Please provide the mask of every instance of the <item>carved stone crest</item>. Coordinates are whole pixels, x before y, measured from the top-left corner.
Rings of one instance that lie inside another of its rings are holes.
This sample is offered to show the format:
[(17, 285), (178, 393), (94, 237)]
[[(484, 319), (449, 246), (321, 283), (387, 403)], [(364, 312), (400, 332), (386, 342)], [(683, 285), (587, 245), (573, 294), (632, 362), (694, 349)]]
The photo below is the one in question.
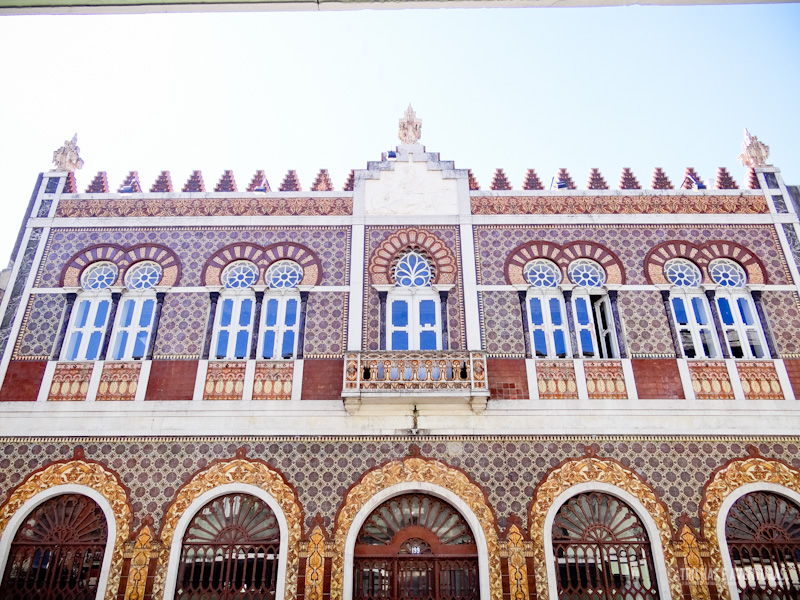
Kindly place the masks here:
[(73, 172), (78, 169), (82, 168), (84, 162), (79, 155), (80, 150), (77, 144), (77, 132), (71, 140), (66, 140), (63, 146), (54, 152), (53, 157), (53, 162), (56, 166), (56, 170)]
[(746, 128), (744, 141), (741, 146), (743, 152), (738, 156), (739, 163), (746, 167), (761, 167), (766, 166), (766, 161), (769, 156), (769, 147), (765, 144), (757, 139), (757, 136), (752, 136)]
[(403, 117), (399, 120), (399, 138), (403, 144), (416, 144), (420, 138), (421, 134), (421, 119), (416, 118), (416, 115), (410, 103)]

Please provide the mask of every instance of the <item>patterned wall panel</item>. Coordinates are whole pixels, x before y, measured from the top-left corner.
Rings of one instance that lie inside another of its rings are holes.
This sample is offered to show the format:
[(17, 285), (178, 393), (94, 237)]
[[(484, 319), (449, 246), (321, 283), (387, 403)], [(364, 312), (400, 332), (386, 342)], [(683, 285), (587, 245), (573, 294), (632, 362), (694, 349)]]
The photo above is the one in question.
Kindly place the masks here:
[[(143, 517), (151, 514), (157, 526), (178, 488), (195, 473), (216, 459), (233, 457), (239, 447), (245, 446), (249, 458), (262, 459), (282, 473), (295, 488), (309, 528), (314, 515), (320, 513), (328, 530), (347, 490), (368, 470), (384, 462), (406, 456), (412, 443), (418, 444), (423, 455), (441, 460), (462, 470), (482, 487), (502, 529), (506, 527), (508, 515), (513, 511), (527, 528), (526, 512), (536, 486), (549, 470), (566, 459), (581, 456), (588, 439), (575, 436), (423, 437), (411, 437), (207, 438), (11, 438), (0, 439), (0, 505), (8, 499), (9, 491), (35, 470), (51, 462), (70, 458), (77, 444), (84, 448), (87, 459), (96, 460), (117, 473), (130, 494), (134, 515), (133, 531), (139, 528)], [(691, 517), (694, 528), (699, 526), (697, 515), (702, 487), (714, 470), (730, 459), (747, 456), (746, 446), (753, 443), (764, 457), (779, 457), (800, 469), (800, 438), (670, 437), (595, 436), (591, 440), (600, 456), (616, 459), (626, 467), (634, 468), (666, 503), (674, 520), (684, 511)]]
[(693, 388), (697, 399), (712, 399), (721, 400), (734, 399), (729, 373), (725, 362), (721, 361), (689, 361), (688, 365)]
[(537, 382), (540, 399), (578, 399), (577, 383), (573, 360), (543, 361), (536, 360), (536, 367)]
[(135, 398), (141, 366), (141, 362), (107, 362), (103, 366), (96, 399), (98, 401), (133, 401)]
[(321, 285), (346, 285), (348, 281), (347, 273), (349, 257), (349, 229), (344, 227), (200, 227), (162, 228), (147, 227), (143, 228), (114, 228), (83, 230), (71, 229), (54, 229), (51, 233), (46, 252), (37, 280), (37, 285), (43, 287), (58, 287), (58, 275), (73, 255), (89, 245), (111, 243), (126, 247), (144, 243), (156, 243), (169, 247), (178, 254), (182, 265), (181, 286), (201, 286), (201, 271), (207, 260), (218, 250), (228, 245), (241, 242), (258, 244), (263, 247), (278, 242), (292, 242), (306, 246), (319, 256), (324, 266)]
[(64, 312), (65, 298), (62, 294), (36, 294), (31, 296), (14, 350), (14, 359), (45, 359), (49, 357), (56, 339), (61, 321)]
[(736, 365), (740, 378), (742, 387), (746, 398), (756, 400), (761, 399), (782, 400), (785, 398), (777, 374), (773, 361), (762, 362), (758, 361), (749, 362), (741, 361), (737, 361)]
[(762, 300), (779, 351), (783, 357), (800, 357), (800, 300), (794, 291), (763, 291)]
[(221, 362), (209, 361), (203, 395), (203, 400), (241, 400), (243, 395), (246, 365), (245, 361), (231, 362)]
[(522, 317), (519, 298), (516, 291), (480, 291), (479, 296), (479, 304), (481, 320), (482, 347), (490, 356), (519, 357), (525, 357), (525, 343)]
[(583, 362), (588, 393), (590, 399), (624, 399), (628, 398), (625, 382), (624, 372), (621, 363), (614, 361), (585, 361)]
[(583, 240), (591, 241), (606, 246), (622, 260), (625, 268), (627, 284), (647, 284), (644, 269), (644, 258), (650, 249), (663, 242), (676, 239), (689, 241), (699, 245), (712, 240), (729, 240), (746, 247), (763, 261), (771, 284), (789, 284), (787, 269), (774, 228), (769, 226), (720, 227), (716, 226), (674, 227), (624, 225), (568, 228), (560, 225), (535, 227), (493, 226), (475, 226), (475, 237), (478, 268), (478, 283), (490, 285), (505, 284), (503, 270), (505, 262), (512, 250), (524, 242), (537, 241), (549, 241), (562, 244)]
[(348, 294), (344, 292), (321, 292), (309, 294), (306, 313), (304, 340), (304, 356), (309, 358), (330, 357), (341, 357), (346, 348)]
[(261, 362), (256, 364), (254, 377), (253, 394), (253, 400), (291, 400), (294, 366), (294, 361), (288, 361), (286, 362)]
[(210, 302), (208, 293), (204, 291), (197, 293), (167, 293), (164, 300), (157, 334), (154, 347), (154, 358), (199, 358), (202, 352), (202, 347)]
[(56, 367), (50, 387), (48, 401), (84, 401), (87, 396), (90, 381), (94, 365), (94, 363), (59, 363)]
[(623, 290), (618, 293), (619, 312), (626, 338), (628, 351), (633, 358), (659, 357), (675, 357), (674, 345), (668, 318), (660, 292), (643, 290)]

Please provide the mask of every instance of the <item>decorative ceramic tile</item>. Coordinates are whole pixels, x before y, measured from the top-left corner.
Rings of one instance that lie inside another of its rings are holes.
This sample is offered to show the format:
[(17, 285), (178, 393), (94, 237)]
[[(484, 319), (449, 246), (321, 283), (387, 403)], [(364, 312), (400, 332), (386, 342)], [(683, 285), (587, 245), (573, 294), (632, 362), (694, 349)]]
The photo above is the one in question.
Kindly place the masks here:
[(209, 361), (204, 389), (203, 400), (241, 400), (243, 395), (246, 363), (244, 361), (234, 362), (223, 362)]
[(202, 351), (202, 346), (208, 319), (208, 312), (210, 305), (210, 298), (208, 292), (204, 290), (197, 293), (166, 293), (156, 335), (154, 347), (154, 358), (200, 358)]
[(253, 392), (252, 400), (290, 400), (292, 393), (292, 387), (294, 364), (293, 360), (288, 362), (260, 362), (256, 364)]
[(103, 366), (96, 401), (134, 401), (142, 362), (135, 362), (106, 362)]
[(15, 359), (45, 359), (49, 358), (58, 333), (66, 302), (63, 294), (35, 294), (31, 296), (15, 347), (13, 355)]
[(617, 361), (584, 361), (583, 363), (588, 393), (590, 399), (626, 399), (628, 396), (626, 387), (624, 374), (621, 363)]
[(58, 363), (55, 370), (48, 397), (48, 401), (82, 401), (86, 399), (94, 363)]
[(745, 361), (737, 361), (736, 365), (739, 375), (742, 387), (746, 398), (756, 400), (760, 399), (785, 400), (773, 361), (764, 362), (756, 361), (749, 362)]
[(578, 397), (576, 378), (573, 360), (549, 361), (544, 361), (536, 360), (536, 367), (537, 380), (540, 399), (577, 399)]
[(629, 354), (633, 358), (662, 357), (675, 357), (675, 352), (667, 314), (660, 292), (655, 290), (651, 291), (643, 290), (623, 290), (618, 293), (618, 307)]
[(523, 322), (519, 298), (516, 291), (480, 291), (479, 296), (479, 304), (481, 319), (482, 347), (490, 356), (508, 356), (525, 357), (525, 346)]
[(762, 295), (762, 303), (766, 313), (768, 321), (780, 353), (784, 357), (800, 357), (800, 301), (796, 292), (790, 291), (764, 291)]
[(304, 357), (310, 358), (333, 357), (341, 357), (346, 349), (348, 293), (344, 292), (313, 292), (309, 294), (306, 310), (304, 341)]
[(693, 388), (697, 399), (734, 399), (731, 383), (726, 363), (721, 361), (689, 361), (688, 365)]

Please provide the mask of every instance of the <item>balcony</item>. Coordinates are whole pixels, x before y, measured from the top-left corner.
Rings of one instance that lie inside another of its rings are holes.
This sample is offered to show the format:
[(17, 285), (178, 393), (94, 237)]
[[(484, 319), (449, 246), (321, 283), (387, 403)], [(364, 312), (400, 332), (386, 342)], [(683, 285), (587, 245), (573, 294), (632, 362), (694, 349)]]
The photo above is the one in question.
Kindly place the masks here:
[(474, 413), (479, 414), (485, 410), (489, 394), (489, 389), (486, 377), (486, 357), (484, 352), (466, 351), (380, 351), (376, 352), (350, 352), (346, 354), (342, 397), (347, 413), (354, 414), (365, 404), (392, 404), (415, 405), (460, 404), (468, 406)]

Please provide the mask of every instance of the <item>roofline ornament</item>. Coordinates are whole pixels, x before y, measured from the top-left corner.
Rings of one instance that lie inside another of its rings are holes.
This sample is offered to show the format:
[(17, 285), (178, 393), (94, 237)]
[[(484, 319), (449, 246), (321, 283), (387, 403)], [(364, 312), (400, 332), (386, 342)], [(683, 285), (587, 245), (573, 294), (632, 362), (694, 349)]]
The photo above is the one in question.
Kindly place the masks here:
[(78, 169), (81, 169), (85, 162), (79, 156), (80, 149), (77, 145), (77, 134), (76, 132), (71, 140), (66, 140), (63, 146), (54, 152), (52, 161), (56, 166), (56, 171), (66, 171), (73, 172)]
[(410, 103), (403, 117), (399, 120), (399, 138), (402, 143), (411, 145), (415, 144), (419, 141), (421, 134), (421, 119), (418, 119)]
[(752, 136), (746, 128), (744, 131), (745, 136), (744, 141), (741, 146), (742, 152), (738, 158), (739, 162), (744, 166), (750, 168), (767, 166), (766, 163), (770, 153), (768, 146), (762, 142), (758, 140), (757, 136)]

